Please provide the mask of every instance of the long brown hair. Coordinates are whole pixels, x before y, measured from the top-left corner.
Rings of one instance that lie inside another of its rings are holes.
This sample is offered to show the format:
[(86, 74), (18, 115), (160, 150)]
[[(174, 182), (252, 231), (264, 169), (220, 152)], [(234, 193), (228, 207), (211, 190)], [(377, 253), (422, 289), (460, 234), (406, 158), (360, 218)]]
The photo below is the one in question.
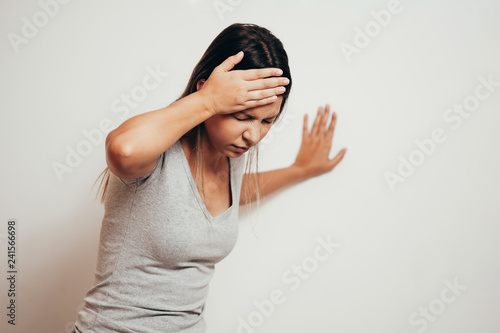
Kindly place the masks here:
[[(234, 23), (226, 28), (213, 40), (194, 69), (185, 90), (176, 101), (197, 91), (197, 82), (202, 79), (207, 80), (214, 69), (229, 57), (236, 54), (240, 51), (244, 51), (244, 58), (231, 70), (238, 70), (273, 67), (282, 69), (283, 73), (282, 77), (287, 77), (290, 81), (284, 93), (279, 96), (283, 97), (279, 113), (273, 124), (279, 119), (292, 88), (292, 80), (288, 63), (288, 57), (281, 41), (277, 38), (267, 29), (254, 24)], [(190, 150), (196, 154), (196, 181), (198, 185), (198, 172), (202, 174), (200, 194), (203, 198), (203, 171), (202, 140), (205, 128), (203, 122), (190, 130), (182, 136), (189, 144)], [(246, 161), (245, 174), (253, 174), (253, 179), (256, 191), (256, 203), (259, 208), (260, 198), (258, 170), (258, 144), (249, 149)], [(104, 203), (109, 179), (109, 168), (107, 167), (99, 176), (96, 181), (102, 176), (99, 188), (100, 192), (102, 186), (101, 204)], [(249, 187), (245, 186), (245, 204), (250, 204)], [(255, 156), (255, 173), (252, 169), (252, 164)]]

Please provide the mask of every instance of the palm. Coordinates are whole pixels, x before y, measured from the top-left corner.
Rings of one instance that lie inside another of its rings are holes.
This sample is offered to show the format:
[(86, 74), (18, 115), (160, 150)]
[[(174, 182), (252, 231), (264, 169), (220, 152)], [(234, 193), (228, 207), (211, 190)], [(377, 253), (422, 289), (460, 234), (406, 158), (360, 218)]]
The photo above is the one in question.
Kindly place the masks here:
[(314, 177), (330, 171), (341, 161), (347, 148), (343, 148), (331, 161), (328, 156), (331, 148), (336, 120), (336, 113), (333, 112), (331, 121), (329, 127), (325, 130), (329, 114), (330, 108), (327, 104), (323, 113), (323, 107), (319, 107), (318, 112), (310, 133), (309, 134), (307, 121), (309, 116), (305, 114), (303, 129), (302, 143), (293, 166), (300, 168), (307, 177)]

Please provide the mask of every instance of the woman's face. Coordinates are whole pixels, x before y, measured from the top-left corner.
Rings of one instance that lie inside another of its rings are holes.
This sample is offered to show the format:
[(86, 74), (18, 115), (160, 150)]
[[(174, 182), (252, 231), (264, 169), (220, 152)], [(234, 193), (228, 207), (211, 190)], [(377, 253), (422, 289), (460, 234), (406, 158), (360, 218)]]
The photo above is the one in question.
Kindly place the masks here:
[(205, 121), (206, 132), (209, 139), (214, 148), (227, 156), (234, 158), (238, 158), (248, 150), (239, 150), (236, 146), (245, 148), (249, 148), (255, 145), (264, 138), (269, 131), (275, 119), (279, 112), (283, 97), (279, 96), (274, 102), (262, 106), (246, 109), (235, 113), (213, 116)]

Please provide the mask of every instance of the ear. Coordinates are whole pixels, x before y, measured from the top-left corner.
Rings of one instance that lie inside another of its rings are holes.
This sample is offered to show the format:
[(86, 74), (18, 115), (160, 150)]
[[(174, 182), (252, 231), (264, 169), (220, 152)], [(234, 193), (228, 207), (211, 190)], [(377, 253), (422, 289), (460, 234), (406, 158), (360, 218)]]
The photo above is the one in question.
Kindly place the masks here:
[(197, 84), (197, 91), (201, 90), (203, 86), (206, 81), (205, 79), (202, 79), (198, 81)]

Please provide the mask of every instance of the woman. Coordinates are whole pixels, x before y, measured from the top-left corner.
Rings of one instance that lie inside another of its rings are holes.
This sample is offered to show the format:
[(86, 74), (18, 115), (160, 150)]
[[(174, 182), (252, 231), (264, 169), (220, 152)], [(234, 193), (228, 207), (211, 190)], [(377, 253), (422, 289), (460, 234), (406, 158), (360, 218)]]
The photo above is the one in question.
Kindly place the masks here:
[(107, 180), (101, 200), (105, 205), (94, 285), (85, 296), (85, 306), (78, 314), (74, 332), (205, 332), (204, 307), (215, 264), (228, 255), (235, 245), (238, 234), (238, 208), (289, 184), (322, 174), (334, 168), (344, 155), (345, 149), (332, 160), (328, 159), (336, 119), (333, 113), (328, 131), (324, 131), (329, 113), (328, 105), (324, 113), (320, 107), (310, 135), (307, 129), (307, 115), (304, 119), (303, 141), (295, 163), (288, 168), (244, 176), (245, 152), (253, 150), (280, 116), (290, 92), (291, 78), (287, 55), (281, 42), (267, 29), (251, 24), (232, 24), (217, 36), (194, 69), (187, 86), (180, 98), (165, 108), (138, 115), (126, 121), (108, 135), (106, 140)]

